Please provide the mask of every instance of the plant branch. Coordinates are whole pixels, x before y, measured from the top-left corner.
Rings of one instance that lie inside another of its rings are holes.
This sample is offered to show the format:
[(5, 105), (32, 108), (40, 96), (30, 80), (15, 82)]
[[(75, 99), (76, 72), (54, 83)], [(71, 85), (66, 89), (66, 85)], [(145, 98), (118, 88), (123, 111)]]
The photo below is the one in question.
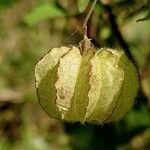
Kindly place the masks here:
[(136, 64), (136, 62), (129, 49), (129, 47), (125, 40), (124, 39), (121, 33), (117, 24), (115, 15), (112, 13), (112, 9), (110, 5), (106, 4), (103, 5), (105, 9), (108, 14), (109, 22), (110, 23), (112, 32), (113, 32), (116, 37), (116, 38), (118, 41), (120, 45), (125, 51), (130, 60), (135, 64)]

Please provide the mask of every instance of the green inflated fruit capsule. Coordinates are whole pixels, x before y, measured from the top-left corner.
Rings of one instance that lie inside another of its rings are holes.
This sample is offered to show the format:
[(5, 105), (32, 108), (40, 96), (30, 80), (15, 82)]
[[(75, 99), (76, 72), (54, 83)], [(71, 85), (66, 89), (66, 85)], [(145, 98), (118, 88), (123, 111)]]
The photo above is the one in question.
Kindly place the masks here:
[(107, 48), (95, 49), (90, 48), (82, 53), (80, 48), (72, 46), (74, 47), (66, 47), (54, 48), (50, 51), (36, 64), (35, 69), (35, 73), (36, 85), (39, 102), (42, 107), (51, 117), (65, 121), (70, 122), (92, 123), (101, 124), (114, 121), (118, 121), (119, 119), (123, 118), (126, 113), (132, 108), (137, 93), (138, 87), (138, 74), (136, 69), (132, 62), (130, 61), (122, 50), (111, 49)]

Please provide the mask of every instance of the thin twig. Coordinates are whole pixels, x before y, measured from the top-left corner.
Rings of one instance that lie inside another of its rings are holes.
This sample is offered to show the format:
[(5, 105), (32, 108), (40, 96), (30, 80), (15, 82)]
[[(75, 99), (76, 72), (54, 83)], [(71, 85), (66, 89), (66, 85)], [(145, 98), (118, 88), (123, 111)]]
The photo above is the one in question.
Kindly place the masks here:
[(93, 11), (96, 4), (97, 0), (94, 0), (94, 1), (85, 19), (83, 24), (84, 32), (84, 38), (88, 38), (87, 32), (88, 28), (87, 30), (87, 24), (90, 17)]

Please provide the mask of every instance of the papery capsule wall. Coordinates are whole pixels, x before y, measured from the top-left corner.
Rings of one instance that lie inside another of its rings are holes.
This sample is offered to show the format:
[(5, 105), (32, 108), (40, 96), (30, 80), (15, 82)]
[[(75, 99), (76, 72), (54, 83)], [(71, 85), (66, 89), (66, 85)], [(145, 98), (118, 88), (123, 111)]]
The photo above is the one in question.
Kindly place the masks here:
[(98, 50), (89, 50), (85, 54), (81, 55), (79, 48), (75, 47), (67, 48), (69, 47), (63, 47), (59, 48), (54, 48), (48, 53), (36, 64), (35, 71), (36, 84), (39, 101), (41, 105), (48, 114), (52, 117), (72, 122), (78, 122), (85, 123), (83, 122), (97, 123), (102, 124), (106, 122), (116, 121), (120, 119), (130, 110), (133, 105), (135, 97), (137, 93), (138, 85), (138, 75), (137, 71), (135, 67), (125, 55), (123, 51), (119, 51), (112, 49), (105, 48)]

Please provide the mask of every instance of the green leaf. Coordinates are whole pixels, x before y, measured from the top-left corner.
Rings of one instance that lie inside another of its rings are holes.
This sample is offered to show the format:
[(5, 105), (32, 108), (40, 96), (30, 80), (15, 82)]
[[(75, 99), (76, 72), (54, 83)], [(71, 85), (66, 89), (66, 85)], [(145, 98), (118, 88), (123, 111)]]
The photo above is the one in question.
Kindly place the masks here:
[(1, 9), (9, 7), (14, 4), (18, 2), (20, 0), (0, 0), (0, 9)]
[(137, 20), (137, 22), (143, 21), (150, 20), (150, 6), (149, 4), (149, 9), (147, 15), (143, 18)]
[(35, 25), (43, 20), (48, 19), (50, 19), (48, 18), (53, 19), (58, 17), (62, 17), (66, 16), (66, 13), (55, 5), (53, 4), (46, 3), (46, 4), (41, 5), (35, 8), (25, 17), (25, 21), (28, 25), (32, 26)]
[(80, 12), (83, 12), (86, 8), (88, 4), (90, 1), (91, 0), (78, 0), (78, 8)]

